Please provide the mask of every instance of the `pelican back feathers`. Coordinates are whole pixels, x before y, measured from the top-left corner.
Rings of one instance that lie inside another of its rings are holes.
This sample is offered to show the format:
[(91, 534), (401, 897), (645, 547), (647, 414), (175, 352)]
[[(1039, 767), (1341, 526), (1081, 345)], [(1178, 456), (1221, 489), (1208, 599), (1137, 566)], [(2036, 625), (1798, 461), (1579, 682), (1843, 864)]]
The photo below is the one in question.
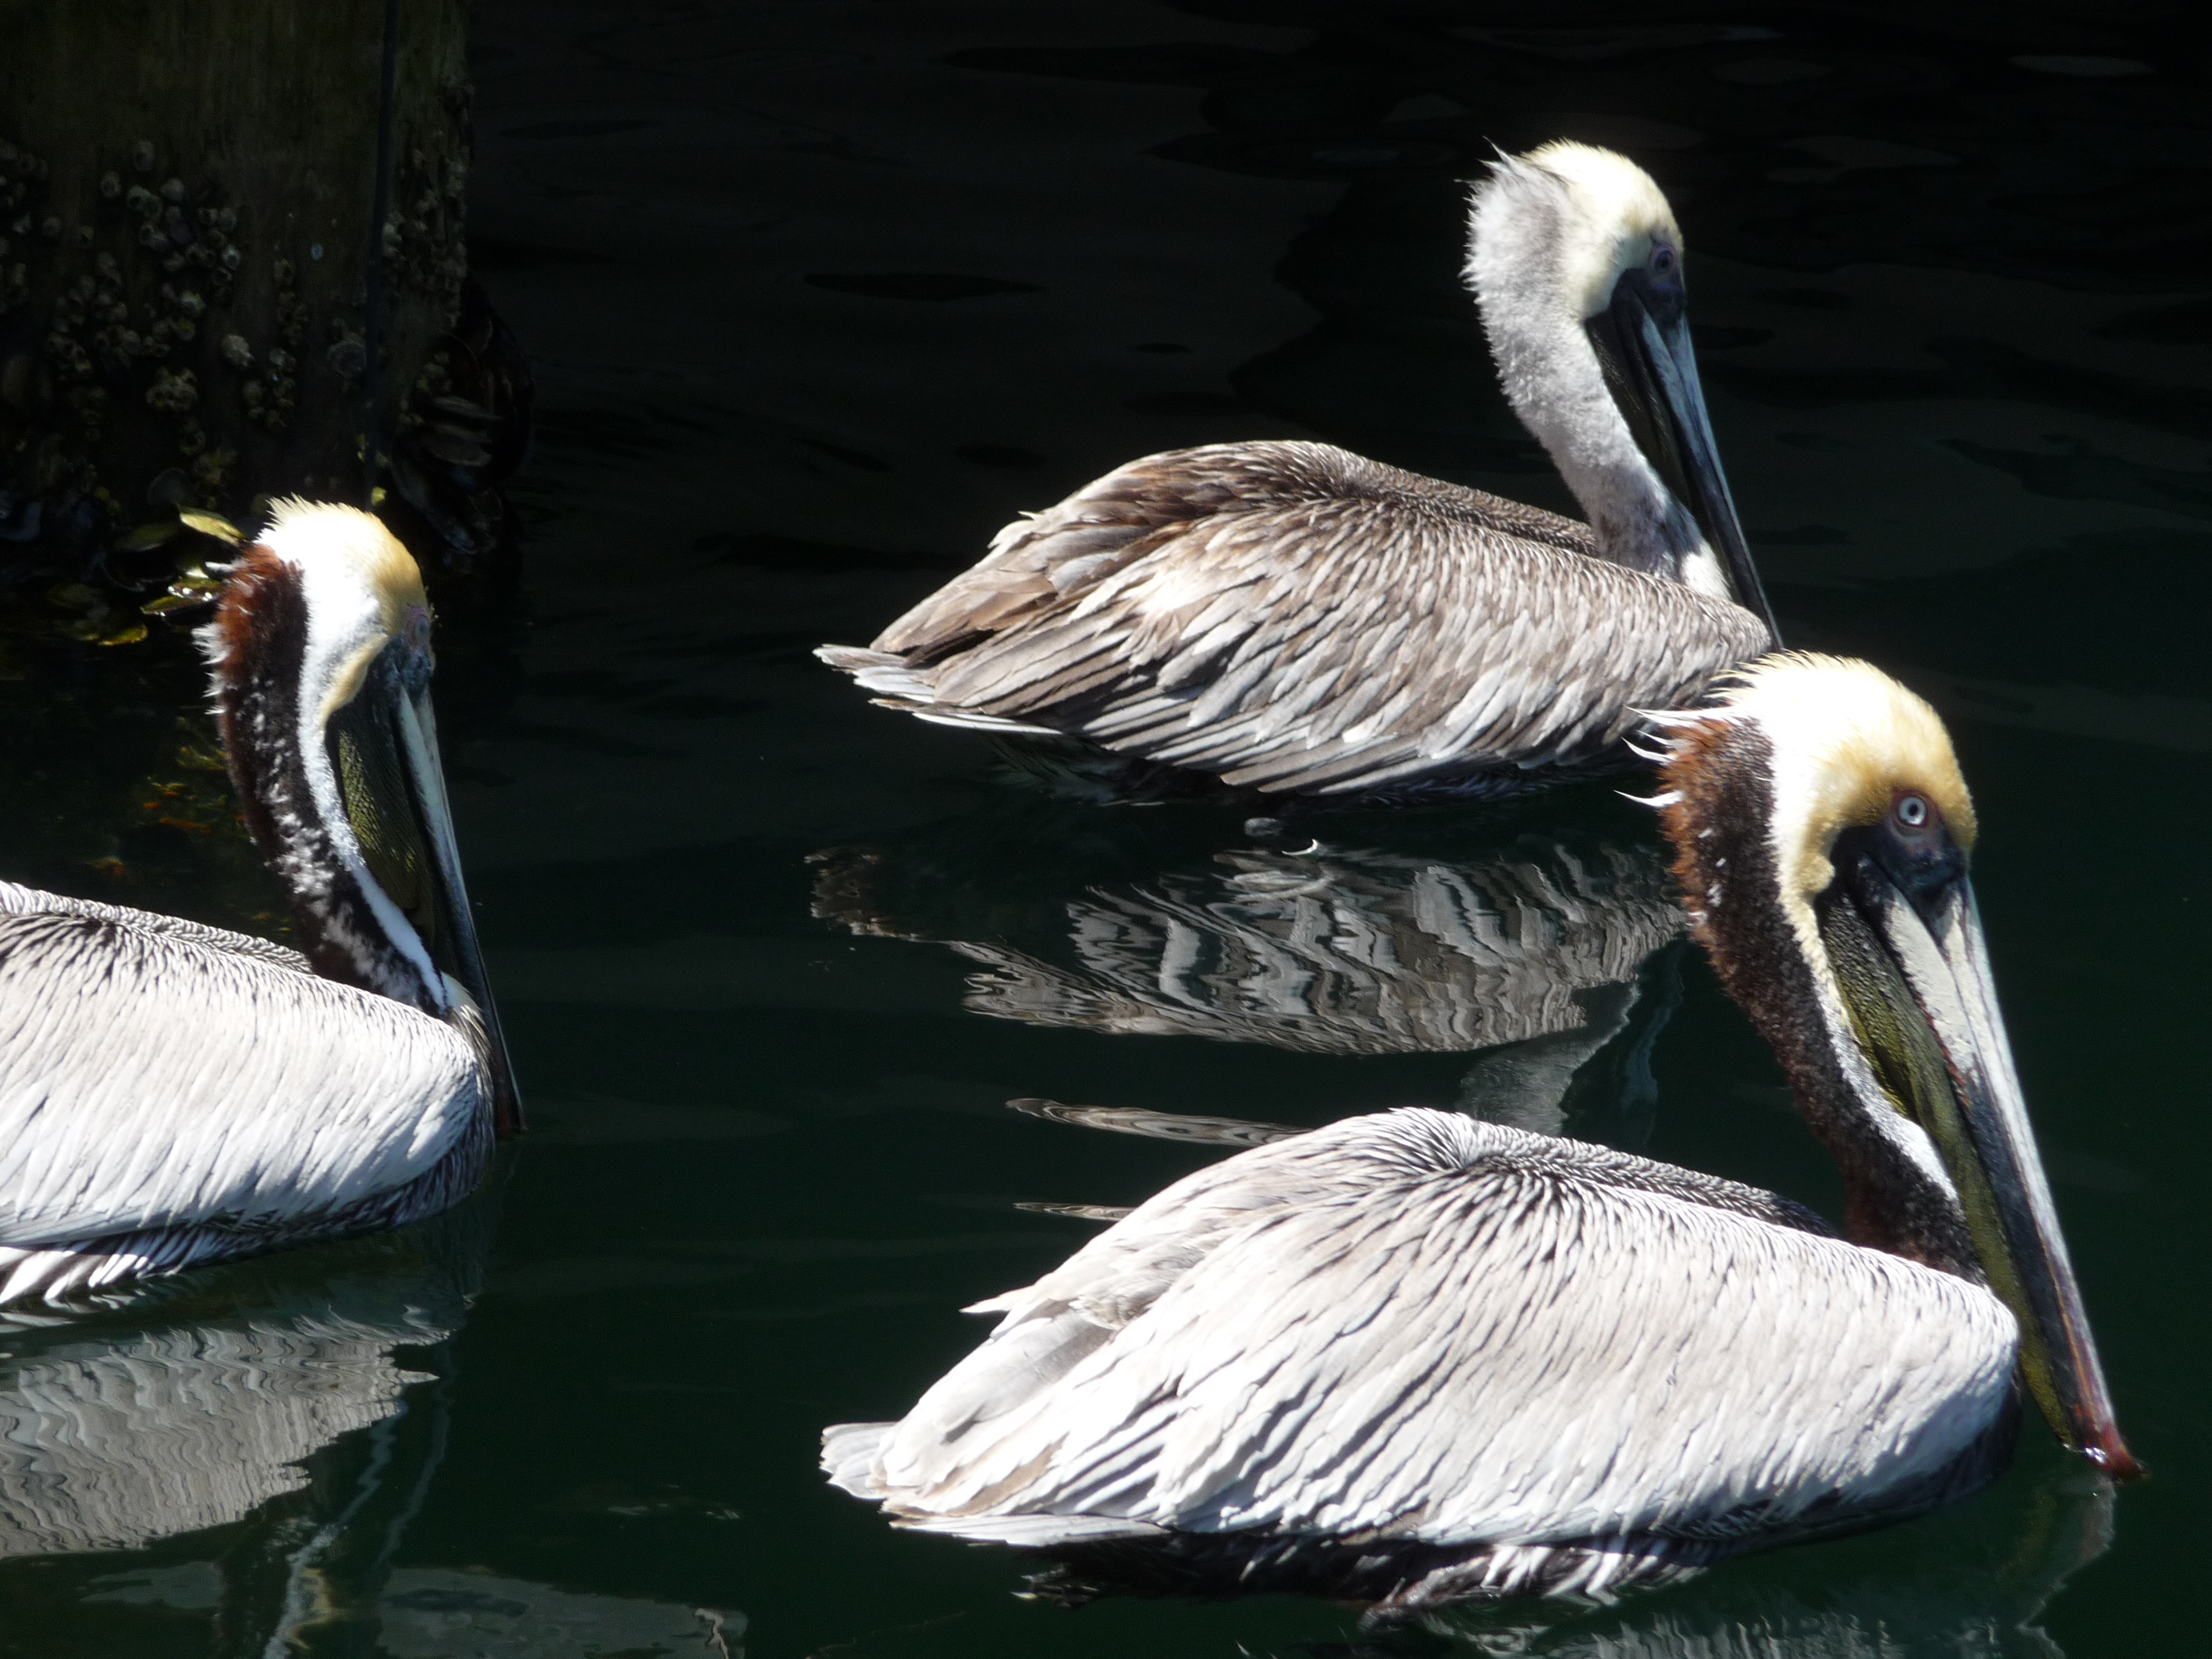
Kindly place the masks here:
[(1763, 627), (1747, 612), (1667, 579), (1591, 558), (1583, 527), (1476, 491), (1424, 478), (1322, 445), (1280, 441), (1170, 453), (1134, 463), (999, 538), (989, 558), (888, 628), (868, 653), (828, 647), (824, 658), (909, 713), (1004, 733), (1066, 733), (1121, 756), (1264, 793), (1344, 795), (1514, 793), (1532, 786), (1535, 768), (1601, 767), (1643, 706), (1676, 702), (1765, 644)]
[[(1670, 1577), (1736, 1552), (1932, 1505), (1980, 1481), (2008, 1444), (2014, 1324), (1995, 1298), (1955, 1279), (1840, 1243), (1808, 1213), (1771, 1194), (1602, 1149), (1423, 1109), (1362, 1117), (1237, 1155), (1170, 1187), (1036, 1284), (976, 1307), (1003, 1315), (996, 1331), (895, 1425), (845, 1425), (824, 1439), (832, 1478), (913, 1528), (1054, 1549), (1120, 1542), (1243, 1548), (1246, 1586), (1316, 1589), (1408, 1609), (1462, 1595), (1569, 1590), (1597, 1595)], [(1869, 1366), (1863, 1348), (1878, 1329), (1886, 1363)]]
[(36, 1294), (49, 1297), (293, 1241), (395, 1224), (444, 1208), (475, 1186), (492, 1144), (481, 1030), (313, 975), (281, 947), (161, 916), (72, 901), (0, 883), (0, 1304)]

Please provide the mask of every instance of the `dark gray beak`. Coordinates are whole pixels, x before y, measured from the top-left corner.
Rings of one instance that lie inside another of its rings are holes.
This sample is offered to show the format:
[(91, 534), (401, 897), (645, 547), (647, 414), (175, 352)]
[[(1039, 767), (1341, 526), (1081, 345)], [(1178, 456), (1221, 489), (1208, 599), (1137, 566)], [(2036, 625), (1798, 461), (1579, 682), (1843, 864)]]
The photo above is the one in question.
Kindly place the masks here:
[(451, 979), (467, 993), (480, 1027), (494, 1088), (494, 1126), (502, 1138), (519, 1133), (523, 1126), (519, 1094), (469, 903), (444, 781), (428, 685), (397, 698), (397, 743), (404, 757), (415, 817), (430, 860), (438, 914), (434, 954)]
[(1902, 1104), (1929, 1134), (1959, 1194), (1973, 1246), (1992, 1291), (2010, 1307), (2021, 1328), (2022, 1378), (2059, 1440), (2118, 1480), (2142, 1473), (2121, 1437), (2028, 1116), (1996, 997), (1975, 898), (1960, 857), (1941, 878), (1915, 881), (1869, 856), (1855, 860), (1839, 872), (1850, 902), (1880, 944), (1881, 958), (1839, 980), (1877, 1065)]
[(1620, 275), (1608, 307), (1585, 323), (1610, 390), (1642, 451), (1717, 556), (1738, 602), (1764, 622), (1777, 647), (1782, 639), (1745, 538), (1717, 453), (1703, 396), (1686, 317), (1680, 268), (1665, 277), (1639, 268)]

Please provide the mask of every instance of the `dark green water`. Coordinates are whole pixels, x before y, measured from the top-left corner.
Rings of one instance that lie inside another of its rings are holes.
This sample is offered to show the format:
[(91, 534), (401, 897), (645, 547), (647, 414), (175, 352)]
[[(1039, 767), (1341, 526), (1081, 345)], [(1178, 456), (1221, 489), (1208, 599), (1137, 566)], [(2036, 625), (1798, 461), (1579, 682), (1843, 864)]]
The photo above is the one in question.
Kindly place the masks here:
[[(1288, 867), (1227, 811), (1054, 810), (1005, 791), (980, 743), (876, 710), (807, 654), (819, 641), (859, 641), (978, 551), (999, 524), (1142, 452), (1231, 437), (1308, 434), (1551, 506), (1565, 503), (1498, 396), (1455, 272), (1462, 175), (1480, 155), (1566, 133), (1626, 148), (1660, 178), (1686, 227), (1707, 391), (1742, 512), (1792, 642), (1869, 655), (1931, 697), (1949, 718), (1985, 824), (1977, 878), (2018, 1055), (2129, 1438), (2155, 1474), (2109, 1505), (2039, 1437), (2004, 1483), (1969, 1504), (1864, 1539), (1778, 1554), (1546, 1632), (1540, 1611), (1486, 1637), (1490, 1650), (1617, 1655), (2187, 1652), (2208, 1525), (2199, 921), (2212, 678), (2198, 636), (2212, 592), (2212, 304), (2203, 290), (2208, 134), (2200, 66), (2159, 6), (1769, 9), (1112, 3), (1068, 6), (482, 3), (472, 240), (483, 279), (534, 356), (543, 425), (517, 497), (532, 528), (522, 593), (442, 624), (441, 714), (472, 890), (535, 1127), (483, 1200), (428, 1229), (201, 1274), (89, 1322), (0, 1333), (0, 1415), (57, 1397), (106, 1401), (106, 1439), (75, 1462), (21, 1428), (0, 1466), (98, 1521), (113, 1550), (15, 1533), (0, 1549), (0, 1655), (687, 1656), (1339, 1655), (1362, 1653), (1351, 1613), (1316, 1602), (1104, 1603), (1073, 1613), (1014, 1599), (1024, 1569), (1003, 1553), (895, 1534), (814, 1470), (823, 1424), (895, 1415), (983, 1328), (954, 1310), (1048, 1268), (1096, 1228), (1019, 1202), (1128, 1206), (1214, 1152), (1010, 1113), (1013, 1096), (1312, 1123), (1378, 1106), (1460, 1100), (1468, 1054), (1309, 1036), (1139, 993), (1161, 903), (1218, 907)], [(138, 652), (40, 658), (0, 692), (6, 776), (0, 873), (57, 889), (250, 926), (274, 896), (236, 843), (181, 827), (198, 780), (173, 760), (197, 682), (177, 641)], [(1786, 1109), (1776, 1067), (1698, 961), (1667, 958), (1567, 1101), (1584, 1131), (1827, 1205), (1834, 1180)], [(1653, 844), (1636, 811), (1595, 792), (1512, 816), (1362, 814), (1314, 828), (1385, 912), (1412, 873), (1615, 857), (1624, 892)]]

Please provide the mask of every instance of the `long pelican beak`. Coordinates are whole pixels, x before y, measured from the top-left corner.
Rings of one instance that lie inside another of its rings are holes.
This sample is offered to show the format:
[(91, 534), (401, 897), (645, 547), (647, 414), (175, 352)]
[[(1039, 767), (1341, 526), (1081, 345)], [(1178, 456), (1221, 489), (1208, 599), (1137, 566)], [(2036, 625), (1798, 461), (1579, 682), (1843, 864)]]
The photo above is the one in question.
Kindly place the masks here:
[(450, 947), (451, 961), (440, 960), (441, 968), (466, 993), (482, 1024), (494, 1089), (494, 1122), (501, 1138), (520, 1133), (523, 1124), (520, 1099), (495, 1001), (492, 996), (463, 876), (446, 789), (428, 685), (402, 699), (398, 710), (400, 738), (409, 765), (414, 805), (426, 835), (437, 876), (435, 885), (443, 912), (441, 938)]
[(1778, 647), (1782, 638), (1743, 533), (1720, 460), (1702, 392), (1687, 319), (1680, 269), (1665, 278), (1638, 268), (1618, 276), (1608, 307), (1585, 322), (1607, 384), (1639, 447), (1716, 551), (1738, 602), (1762, 620)]
[(426, 665), (413, 677), (397, 672), (396, 650), (371, 673), (368, 688), (331, 720), (330, 729), (346, 812), (372, 872), (422, 940), (454, 1007), (477, 1032), (492, 1081), (495, 1127), (503, 1138), (524, 1127), (518, 1091), (469, 903), (443, 776)]
[(1839, 880), (1820, 925), (1863, 1045), (1896, 1103), (1929, 1134), (1959, 1193), (1974, 1249), (1991, 1287), (2019, 1320), (2024, 1381), (2059, 1439), (2116, 1480), (2130, 1480), (2143, 1473), (2123, 1443), (2037, 1148), (1996, 998), (1974, 896), (1960, 854), (1935, 868), (1896, 868), (1873, 847), (1849, 848), (1840, 837), (1835, 853)]

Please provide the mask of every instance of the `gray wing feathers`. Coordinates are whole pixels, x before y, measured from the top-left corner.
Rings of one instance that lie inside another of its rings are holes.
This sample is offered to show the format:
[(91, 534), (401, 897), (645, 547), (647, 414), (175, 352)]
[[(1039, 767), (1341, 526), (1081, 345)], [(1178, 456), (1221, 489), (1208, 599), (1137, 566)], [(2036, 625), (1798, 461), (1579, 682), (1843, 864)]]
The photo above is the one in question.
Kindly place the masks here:
[(884, 1439), (896, 1425), (887, 1422), (838, 1425), (824, 1431), (822, 1465), (833, 1486), (862, 1498), (881, 1499), (885, 1494), (872, 1475)]
[[(1252, 445), (1148, 458), (1000, 538), (990, 557), (889, 629), (875, 647), (900, 667), (836, 648), (824, 654), (902, 707), (951, 721), (1000, 720), (1079, 735), (1121, 754), (1216, 775), (1235, 786), (1328, 793), (1375, 790), (1455, 765), (1544, 764), (1595, 753), (1633, 726), (1636, 708), (1674, 705), (1691, 697), (1711, 675), (1765, 648), (1764, 629), (1750, 614), (1666, 580), (1595, 559), (1581, 526), (1316, 445)], [(1023, 583), (1024, 604), (982, 613), (968, 583), (1000, 595)], [(1180, 518), (1168, 517), (1169, 481), (1195, 478)], [(1090, 517), (1110, 512), (1120, 541), (1104, 555)], [(1085, 553), (1054, 556), (1079, 525)], [(1157, 487), (1132, 492), (1133, 475)]]
[(106, 1236), (211, 1219), (247, 1229), (345, 1206), (428, 1173), (473, 1129), (483, 1109), (477, 1054), (460, 1032), (410, 1007), (174, 928), (155, 929), (93, 915), (49, 910), (0, 915), (0, 1246), (68, 1246)]
[(932, 723), (1006, 735), (1060, 736), (1054, 727), (951, 708), (939, 708), (929, 701), (933, 693), (927, 672), (912, 666), (905, 658), (872, 649), (830, 646), (817, 650), (818, 659), (851, 675), (864, 688), (884, 694), (874, 700), (878, 705), (909, 712)]
[[(1792, 1515), (1877, 1494), (1950, 1462), (1996, 1416), (2011, 1387), (2014, 1328), (1996, 1300), (1963, 1282), (1804, 1230), (1803, 1216), (1770, 1195), (1628, 1157), (1431, 1111), (1355, 1120), (1227, 1160), (1171, 1187), (1030, 1288), (986, 1304), (1006, 1317), (883, 1442), (873, 1475), (893, 1511), (950, 1531), (1013, 1514), (1099, 1516), (1201, 1532), (1254, 1528), (1443, 1542), (1545, 1543), (1641, 1534), (1705, 1539), (1786, 1528)], [(1045, 1352), (1057, 1334), (1076, 1355), (1067, 1364)]]
[(103, 921), (142, 933), (189, 942), (212, 951), (251, 959), (307, 975), (313, 969), (303, 954), (268, 940), (165, 915), (62, 896), (0, 881), (0, 917), (15, 915), (59, 915)]
[(1374, 465), (1328, 446), (1303, 443), (1256, 443), (1215, 446), (1152, 454), (1115, 470), (1048, 510), (1022, 516), (995, 535), (988, 556), (890, 624), (874, 642), (878, 651), (930, 659), (976, 635), (1012, 629), (1065, 599), (1093, 591), (1112, 574), (1194, 521), (1290, 496), (1322, 499), (1341, 489), (1345, 470)]

